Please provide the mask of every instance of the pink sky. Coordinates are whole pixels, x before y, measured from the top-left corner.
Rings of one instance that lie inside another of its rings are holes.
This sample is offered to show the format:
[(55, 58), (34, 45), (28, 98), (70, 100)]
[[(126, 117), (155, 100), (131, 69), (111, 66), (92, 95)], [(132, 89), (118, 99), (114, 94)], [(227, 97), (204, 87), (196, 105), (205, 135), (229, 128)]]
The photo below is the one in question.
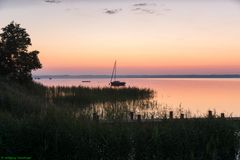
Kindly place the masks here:
[[(129, 0), (123, 1), (111, 0), (91, 0), (87, 1), (79, 0), (64, 0), (60, 3), (47, 3), (42, 0), (30, 1), (32, 0), (24, 0), (20, 3), (16, 0), (9, 1), (3, 0), (0, 3), (0, 11), (1, 27), (5, 26), (13, 20), (22, 25), (22, 27), (26, 28), (32, 39), (33, 46), (30, 48), (40, 50), (40, 59), (44, 68), (34, 73), (37, 74), (110, 74), (115, 59), (118, 59), (118, 74), (225, 74), (240, 73), (240, 4), (233, 0), (213, 0), (205, 1), (171, 0), (167, 1), (161, 0)], [(108, 15), (109, 11), (114, 13)]]

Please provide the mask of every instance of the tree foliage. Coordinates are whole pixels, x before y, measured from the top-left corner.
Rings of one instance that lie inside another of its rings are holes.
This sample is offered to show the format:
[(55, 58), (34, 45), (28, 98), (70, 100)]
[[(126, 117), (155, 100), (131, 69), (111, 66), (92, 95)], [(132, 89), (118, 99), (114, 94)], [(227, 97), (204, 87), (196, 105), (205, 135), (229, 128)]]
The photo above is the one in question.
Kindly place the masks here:
[(28, 47), (32, 45), (31, 40), (28, 33), (27, 34), (26, 29), (20, 27), (20, 24), (14, 23), (16, 22), (11, 22), (10, 24), (3, 28), (2, 29), (3, 32), (0, 35), (0, 75), (5, 76), (10, 79), (21, 81), (23, 81), (32, 80), (32, 76), (31, 71), (33, 70), (40, 69), (42, 66), (38, 57), (39, 51), (33, 51), (29, 52)]

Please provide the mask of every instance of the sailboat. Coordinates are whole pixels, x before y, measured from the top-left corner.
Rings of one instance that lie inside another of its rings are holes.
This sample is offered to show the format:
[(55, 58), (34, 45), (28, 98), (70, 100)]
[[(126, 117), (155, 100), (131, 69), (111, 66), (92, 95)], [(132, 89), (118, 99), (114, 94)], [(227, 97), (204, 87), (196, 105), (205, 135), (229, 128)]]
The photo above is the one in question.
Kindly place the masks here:
[(116, 87), (125, 86), (126, 84), (126, 82), (117, 81), (116, 78), (117, 71), (116, 70), (116, 63), (118, 62), (115, 61), (112, 73), (110, 82), (110, 86)]

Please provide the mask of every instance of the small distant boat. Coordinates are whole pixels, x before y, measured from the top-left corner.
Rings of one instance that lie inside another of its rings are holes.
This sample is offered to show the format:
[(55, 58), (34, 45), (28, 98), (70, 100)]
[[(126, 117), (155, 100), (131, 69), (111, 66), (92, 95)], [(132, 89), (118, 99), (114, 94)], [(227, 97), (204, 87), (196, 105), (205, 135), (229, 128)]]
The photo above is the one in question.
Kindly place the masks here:
[(116, 68), (116, 61), (115, 61), (112, 73), (110, 82), (110, 86), (116, 87), (125, 86), (126, 84), (126, 82), (117, 81), (116, 78), (117, 73)]
[(87, 80), (85, 80), (81, 82), (85, 83), (90, 83), (92, 81)]

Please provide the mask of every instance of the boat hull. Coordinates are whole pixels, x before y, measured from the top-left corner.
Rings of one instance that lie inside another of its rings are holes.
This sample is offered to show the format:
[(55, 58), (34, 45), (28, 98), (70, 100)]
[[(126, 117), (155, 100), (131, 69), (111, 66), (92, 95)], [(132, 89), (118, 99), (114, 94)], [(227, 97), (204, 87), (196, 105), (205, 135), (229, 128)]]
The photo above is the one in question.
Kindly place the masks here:
[(115, 87), (124, 86), (126, 85), (126, 82), (114, 81), (109, 83), (111, 84), (110, 85)]

